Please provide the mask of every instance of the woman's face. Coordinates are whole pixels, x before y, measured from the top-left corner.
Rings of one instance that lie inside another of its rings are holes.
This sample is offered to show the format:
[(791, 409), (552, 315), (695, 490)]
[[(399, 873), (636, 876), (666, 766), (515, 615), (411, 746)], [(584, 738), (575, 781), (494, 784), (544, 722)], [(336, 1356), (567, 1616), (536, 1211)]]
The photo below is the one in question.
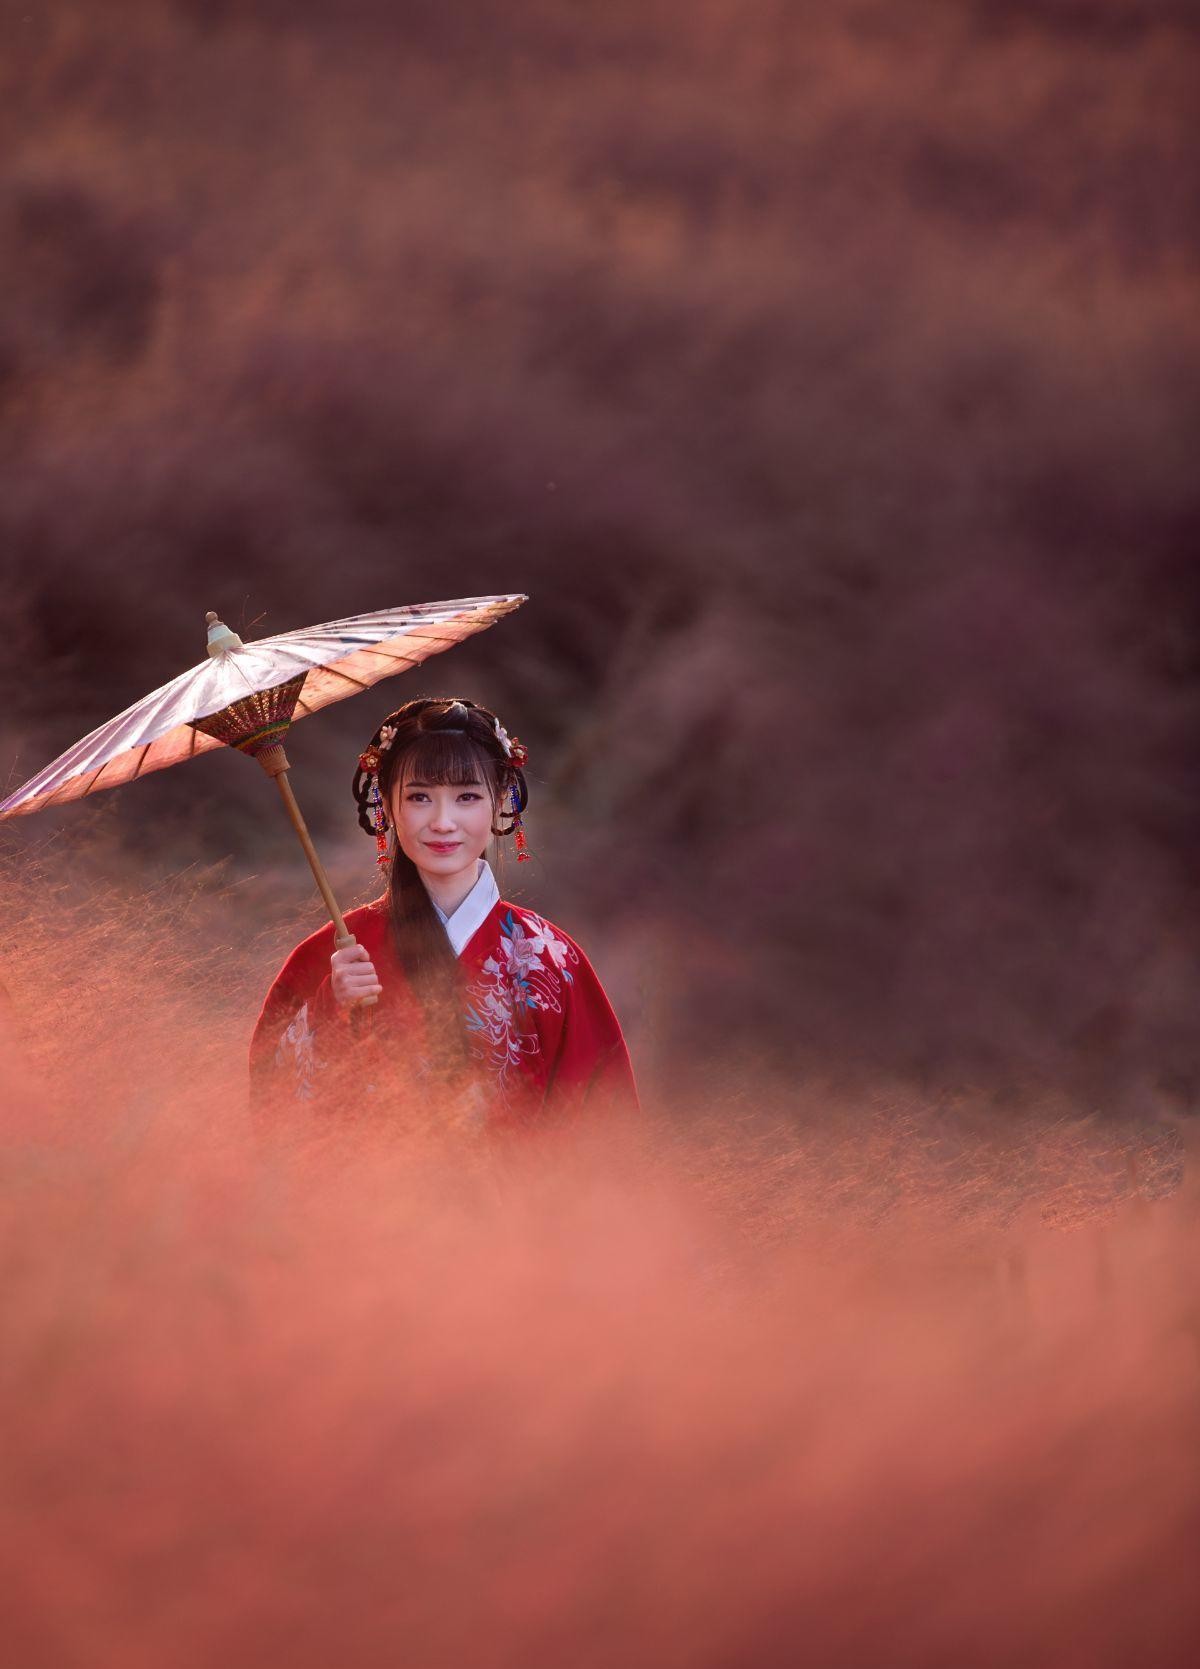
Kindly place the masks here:
[(463, 784), (437, 785), (409, 777), (391, 791), (389, 810), (399, 846), (421, 871), (445, 881), (468, 869), (472, 875), (490, 837), (493, 807), (487, 784), (481, 779)]

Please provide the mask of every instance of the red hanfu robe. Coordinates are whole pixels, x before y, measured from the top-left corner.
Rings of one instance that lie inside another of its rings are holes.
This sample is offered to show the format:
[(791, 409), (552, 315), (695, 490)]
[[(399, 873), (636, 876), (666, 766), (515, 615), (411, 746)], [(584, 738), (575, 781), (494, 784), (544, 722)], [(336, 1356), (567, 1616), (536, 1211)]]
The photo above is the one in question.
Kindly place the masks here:
[(334, 1000), (331, 983), (332, 923), (297, 945), (269, 990), (252, 1039), (250, 1054), (252, 1101), (257, 1110), (285, 1111), (299, 1103), (346, 1114), (373, 1107), (415, 1114), (451, 1101), (472, 1125), (525, 1125), (603, 1105), (638, 1106), (631, 1064), (618, 1020), (587, 957), (568, 935), (530, 910), (499, 899), (489, 868), (483, 864), (478, 885), (452, 918), (442, 918), (457, 956), (457, 992), (469, 1046), (464, 1061), (457, 1029), (449, 1063), (393, 950), (386, 896), (346, 914), (347, 928), (368, 951), (383, 992), (370, 1009), (348, 1009)]

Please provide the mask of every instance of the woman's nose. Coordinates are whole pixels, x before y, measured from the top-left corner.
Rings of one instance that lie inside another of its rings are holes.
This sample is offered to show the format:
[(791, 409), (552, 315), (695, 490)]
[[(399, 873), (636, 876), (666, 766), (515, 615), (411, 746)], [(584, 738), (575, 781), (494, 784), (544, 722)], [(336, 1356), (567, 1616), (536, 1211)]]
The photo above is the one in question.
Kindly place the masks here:
[(455, 820), (452, 807), (448, 802), (435, 805), (432, 826), (436, 830), (453, 829), (455, 825)]

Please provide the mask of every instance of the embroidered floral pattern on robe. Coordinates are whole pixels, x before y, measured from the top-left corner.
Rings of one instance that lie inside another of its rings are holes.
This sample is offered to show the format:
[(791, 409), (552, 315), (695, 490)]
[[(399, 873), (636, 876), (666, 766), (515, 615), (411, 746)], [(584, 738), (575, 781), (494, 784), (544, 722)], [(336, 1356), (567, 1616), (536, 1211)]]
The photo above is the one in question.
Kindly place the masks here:
[(493, 1070), (501, 1086), (506, 1083), (510, 1070), (521, 1065), (522, 1057), (537, 1053), (541, 1046), (538, 1031), (522, 1024), (520, 1010), (563, 1013), (563, 986), (573, 982), (570, 964), (579, 962), (578, 952), (543, 919), (526, 910), (518, 921), (511, 908), (501, 917), (498, 953), (484, 959), (480, 977), (467, 993), (466, 1021), (477, 1056)]
[(304, 1002), (300, 1007), (280, 1038), (275, 1054), (275, 1065), (294, 1079), (294, 1094), (298, 1100), (312, 1099), (316, 1092), (315, 1079), (319, 1066), (315, 1051), (316, 1030), (309, 1024), (308, 1004)]

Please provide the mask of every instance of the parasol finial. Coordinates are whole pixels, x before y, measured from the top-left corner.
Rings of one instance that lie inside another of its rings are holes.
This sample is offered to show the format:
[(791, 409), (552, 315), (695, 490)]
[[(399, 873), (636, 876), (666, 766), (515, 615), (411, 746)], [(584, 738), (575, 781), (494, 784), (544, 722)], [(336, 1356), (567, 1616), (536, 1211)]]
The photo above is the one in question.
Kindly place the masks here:
[(216, 613), (210, 611), (206, 614), (207, 636), (207, 654), (214, 659), (229, 651), (245, 648), (243, 641), (239, 635), (229, 630), (220, 620)]

